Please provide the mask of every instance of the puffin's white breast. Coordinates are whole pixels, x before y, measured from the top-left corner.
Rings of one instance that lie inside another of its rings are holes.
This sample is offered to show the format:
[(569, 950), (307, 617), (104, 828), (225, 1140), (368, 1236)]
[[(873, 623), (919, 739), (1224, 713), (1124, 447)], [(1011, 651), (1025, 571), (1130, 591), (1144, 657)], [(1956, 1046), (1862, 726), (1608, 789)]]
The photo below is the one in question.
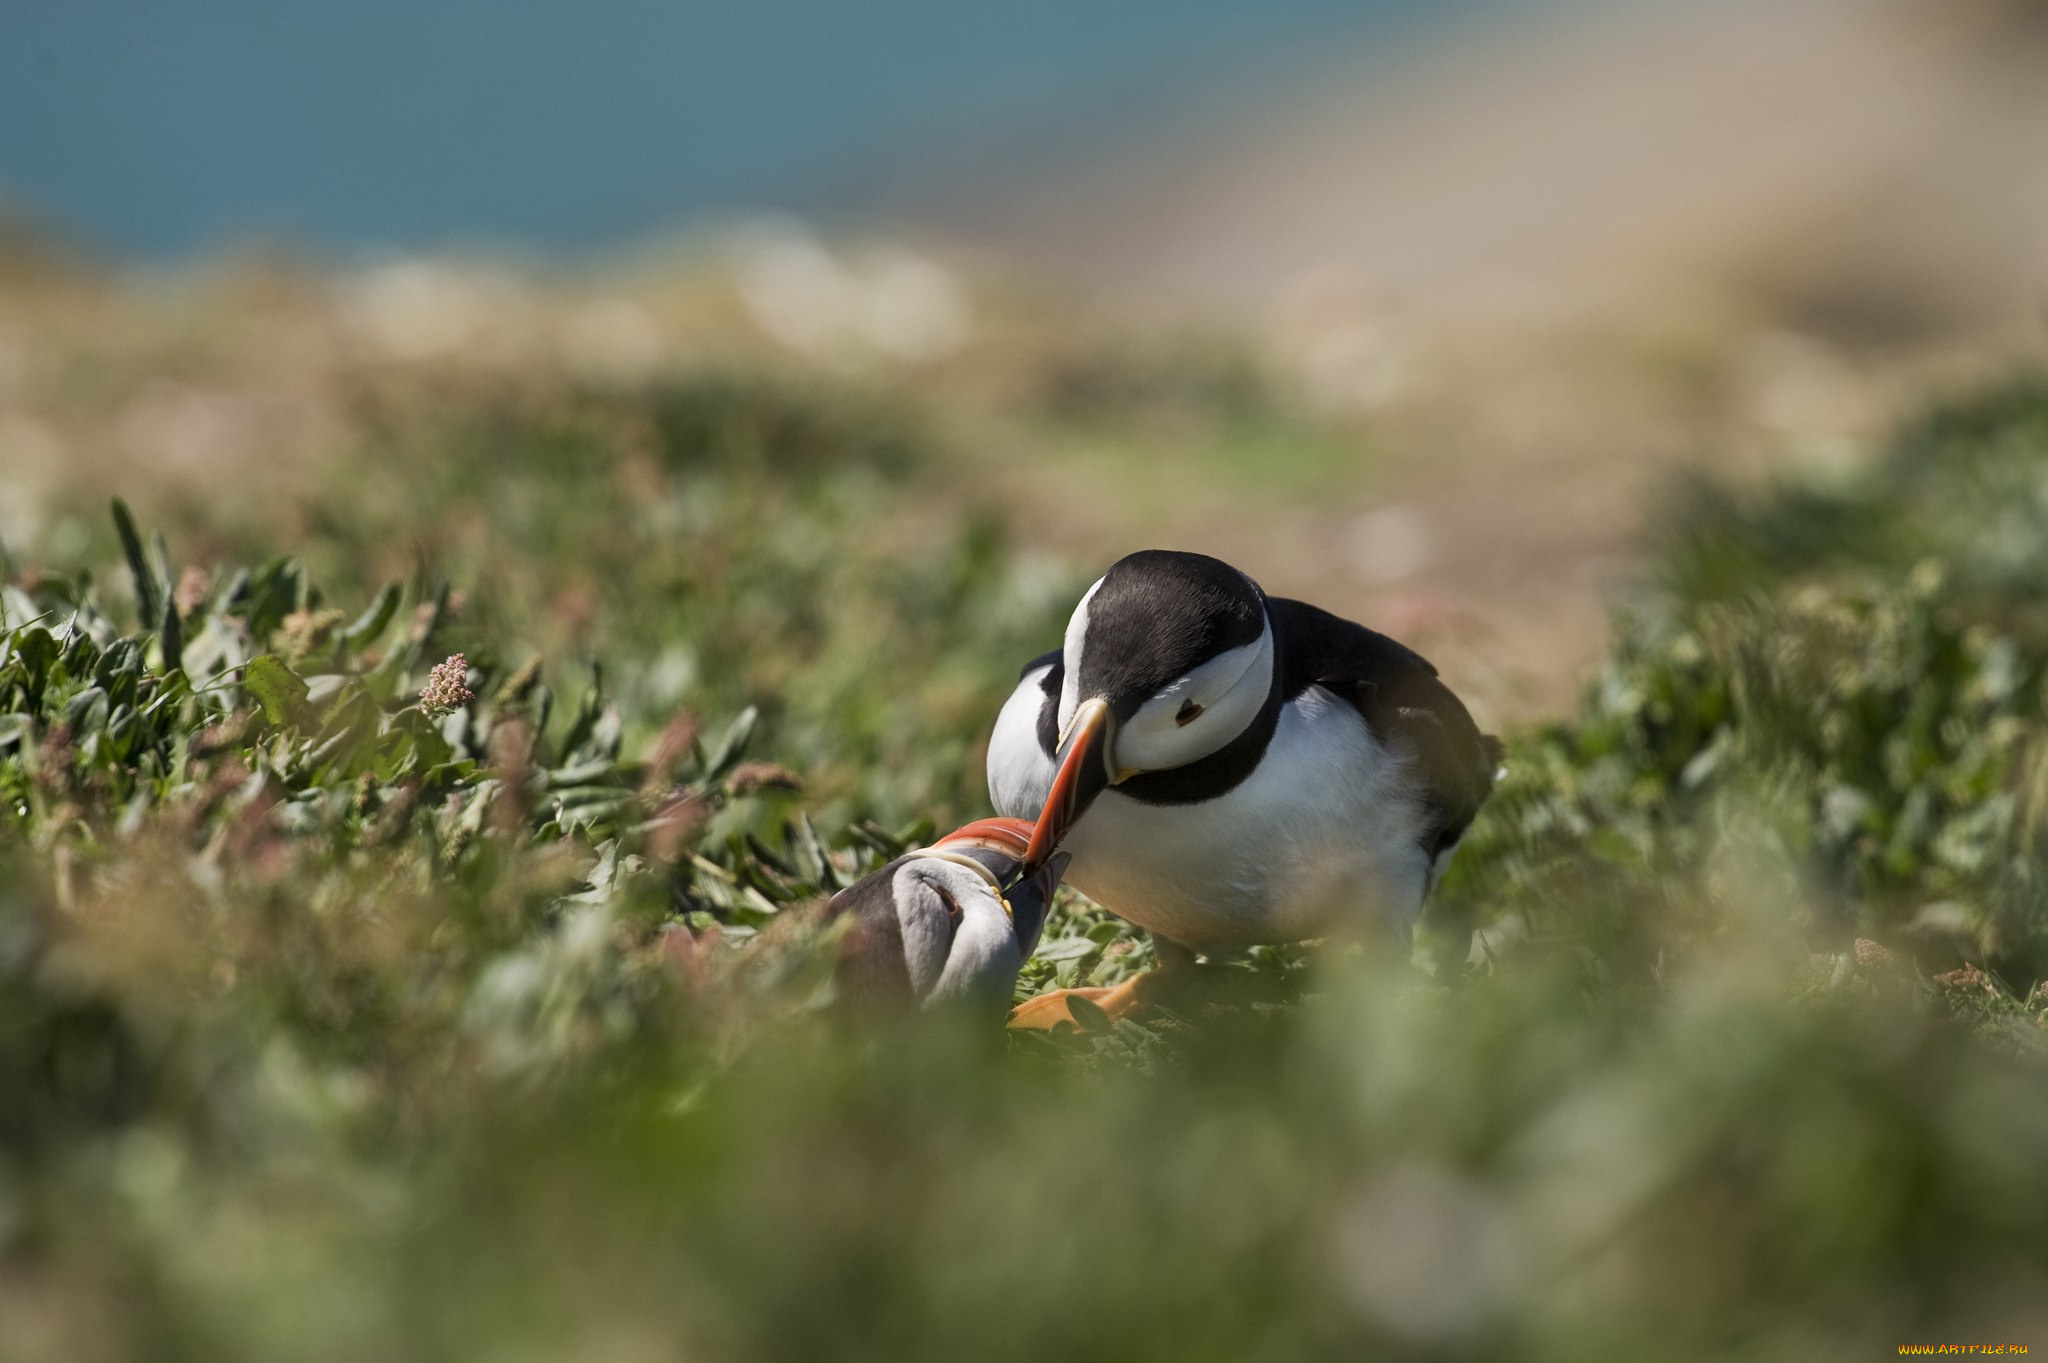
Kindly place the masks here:
[[(1429, 880), (1430, 863), (1417, 840), (1422, 815), (1405, 758), (1382, 748), (1354, 707), (1317, 686), (1282, 706), (1276, 733), (1258, 765), (1244, 781), (1213, 801), (1151, 806), (1110, 788), (1076, 824), (1063, 845), (1074, 855), (1066, 879), (1112, 912), (1191, 947), (1289, 941), (1382, 925), (1405, 934), (1419, 913)], [(989, 755), (990, 793), (1000, 813), (1035, 819), (1055, 771), (1036, 739), (1041, 672), (1027, 677), (999, 716)]]

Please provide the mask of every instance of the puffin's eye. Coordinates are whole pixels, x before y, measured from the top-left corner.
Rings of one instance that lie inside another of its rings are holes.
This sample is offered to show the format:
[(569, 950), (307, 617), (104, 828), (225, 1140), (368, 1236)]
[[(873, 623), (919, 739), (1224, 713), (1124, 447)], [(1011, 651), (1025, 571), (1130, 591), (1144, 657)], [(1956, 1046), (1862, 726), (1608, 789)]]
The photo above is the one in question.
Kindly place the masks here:
[(1190, 723), (1204, 712), (1204, 707), (1190, 699), (1183, 702), (1175, 717), (1178, 725), (1184, 726)]
[(957, 927), (964, 915), (964, 911), (955, 897), (946, 886), (936, 880), (929, 882), (943, 906), (950, 922)]

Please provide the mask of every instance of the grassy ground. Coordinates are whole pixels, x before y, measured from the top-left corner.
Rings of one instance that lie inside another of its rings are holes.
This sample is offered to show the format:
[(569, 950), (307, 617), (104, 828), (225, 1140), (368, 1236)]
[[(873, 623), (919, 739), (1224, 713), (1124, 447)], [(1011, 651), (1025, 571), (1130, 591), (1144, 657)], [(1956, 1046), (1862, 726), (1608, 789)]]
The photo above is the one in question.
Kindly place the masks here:
[[(49, 342), (17, 385), (13, 419), (68, 453), (17, 479), (0, 669), (0, 1358), (873, 1358), (1847, 1358), (1938, 1342), (2048, 1344), (2044, 670), (2048, 672), (2048, 386), (2024, 380), (1929, 413), (1846, 480), (1737, 493), (1694, 487), (1663, 513), (1648, 591), (1573, 715), (1511, 736), (1511, 770), (1430, 915), (1418, 966), (1347, 949), (1218, 960), (1167, 1015), (1054, 1041), (848, 1019), (833, 1010), (815, 899), (913, 839), (983, 810), (977, 747), (1018, 662), (1047, 647), (1092, 564), (1037, 555), (1007, 527), (987, 462), (1117, 449), (1134, 488), (1192, 448), (1222, 469), (1278, 448), (1309, 469), (1338, 441), (1230, 361), (1088, 363), (1040, 341), (926, 370), (791, 364), (713, 345), (644, 369), (540, 358), (488, 328), (446, 352), (378, 350), (288, 272), (187, 325), (160, 299), (146, 328), (100, 294), (16, 298)], [(1020, 988), (1120, 977), (1146, 953), (1112, 918), (1068, 903)], [(432, 666), (460, 652), (472, 700), (441, 713), (418, 703)]]

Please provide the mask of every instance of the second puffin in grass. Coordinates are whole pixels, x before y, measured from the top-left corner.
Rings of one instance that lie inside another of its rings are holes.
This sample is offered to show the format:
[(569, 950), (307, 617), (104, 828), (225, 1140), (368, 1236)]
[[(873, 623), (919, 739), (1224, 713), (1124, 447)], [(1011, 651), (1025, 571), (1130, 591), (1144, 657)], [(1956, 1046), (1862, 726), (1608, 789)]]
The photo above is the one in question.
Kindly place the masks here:
[(845, 996), (863, 1006), (915, 1005), (934, 1007), (958, 1004), (999, 1016), (1009, 1006), (1020, 966), (1034, 951), (1067, 858), (1061, 854), (1022, 866), (1033, 830), (1029, 822), (1002, 818), (976, 821), (945, 836), (930, 847), (906, 853), (834, 896), (827, 911), (851, 918), (841, 944), (838, 978)]

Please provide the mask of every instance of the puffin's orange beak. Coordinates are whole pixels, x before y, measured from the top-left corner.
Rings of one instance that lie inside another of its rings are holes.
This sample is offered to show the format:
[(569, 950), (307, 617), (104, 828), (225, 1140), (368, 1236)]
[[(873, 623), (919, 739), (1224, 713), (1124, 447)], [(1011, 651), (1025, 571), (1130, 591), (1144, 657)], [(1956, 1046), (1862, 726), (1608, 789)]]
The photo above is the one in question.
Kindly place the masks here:
[(1014, 859), (1022, 859), (1026, 854), (1034, 824), (1018, 818), (992, 817), (974, 821), (955, 830), (938, 839), (933, 845), (941, 848), (958, 843), (985, 846), (1003, 853)]
[(1116, 722), (1108, 704), (1100, 699), (1089, 699), (1078, 708), (1057, 756), (1057, 771), (1048, 796), (1033, 830), (1024, 857), (1022, 874), (1034, 874), (1054, 853), (1067, 832), (1103, 790), (1113, 783), (1109, 763)]

